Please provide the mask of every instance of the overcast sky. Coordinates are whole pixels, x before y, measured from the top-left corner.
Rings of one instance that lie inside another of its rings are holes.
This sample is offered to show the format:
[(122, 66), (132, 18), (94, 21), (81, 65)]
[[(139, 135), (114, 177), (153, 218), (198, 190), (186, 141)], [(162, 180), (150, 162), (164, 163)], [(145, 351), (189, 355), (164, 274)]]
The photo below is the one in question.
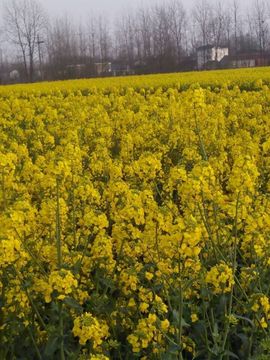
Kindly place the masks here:
[[(58, 15), (65, 14), (65, 13), (73, 15), (76, 19), (83, 18), (92, 12), (97, 13), (104, 13), (108, 16), (123, 12), (127, 9), (131, 7), (132, 8), (144, 5), (150, 5), (155, 4), (161, 2), (166, 2), (166, 0), (39, 0), (43, 5), (49, 12), (49, 14)], [(182, 3), (189, 8), (193, 5), (196, 0), (182, 0)], [(239, 0), (242, 6), (248, 6), (253, 0)], [(223, 3), (231, 3), (231, 0), (223, 0)]]

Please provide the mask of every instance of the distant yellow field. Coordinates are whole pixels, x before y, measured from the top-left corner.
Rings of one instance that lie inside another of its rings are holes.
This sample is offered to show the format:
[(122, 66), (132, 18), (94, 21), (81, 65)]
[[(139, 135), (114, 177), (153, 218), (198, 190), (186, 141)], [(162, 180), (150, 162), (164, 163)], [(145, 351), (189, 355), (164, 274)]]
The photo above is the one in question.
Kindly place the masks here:
[(212, 87), (225, 85), (229, 86), (238, 85), (244, 88), (248, 89), (253, 86), (257, 80), (262, 80), (264, 84), (270, 84), (270, 67), (259, 67), (257, 68), (253, 68), (211, 71), (189, 72), (179, 73), (163, 74), (145, 75), (121, 77), (97, 78), (62, 81), (37, 83), (33, 84), (12, 85), (4, 86), (0, 86), (1, 91), (7, 91), (6, 89), (18, 91), (29, 91), (38, 90), (42, 91), (59, 89), (64, 91), (79, 89), (88, 91), (93, 88), (105, 88), (110, 89), (115, 87), (118, 88), (132, 87), (138, 89), (142, 87), (145, 88), (150, 88), (163, 87), (167, 88), (171, 86), (181, 89), (185, 89), (192, 84), (199, 84), (202, 86), (208, 86)]
[(270, 68), (83, 80), (0, 87), (0, 359), (264, 359), (264, 354), (270, 351), (269, 329), (270, 311), (269, 287), (270, 259), (270, 77)]

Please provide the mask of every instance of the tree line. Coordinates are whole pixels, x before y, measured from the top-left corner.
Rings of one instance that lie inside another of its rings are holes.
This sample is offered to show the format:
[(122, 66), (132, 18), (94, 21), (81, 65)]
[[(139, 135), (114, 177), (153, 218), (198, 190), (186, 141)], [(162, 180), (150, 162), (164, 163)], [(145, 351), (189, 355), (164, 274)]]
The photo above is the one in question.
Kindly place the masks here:
[(3, 10), (3, 25), (2, 38), (9, 45), (7, 50), (1, 53), (1, 73), (13, 70), (9, 75), (15, 82), (19, 76), (21, 81), (52, 80), (78, 77), (97, 76), (97, 64), (115, 63), (139, 73), (168, 72), (190, 70), (196, 67), (196, 49), (200, 46), (209, 44), (228, 47), (231, 55), (257, 51), (264, 54), (268, 52), (270, 43), (269, 32), (269, 24), (270, 6), (266, 0), (254, 0), (248, 8), (242, 9), (238, 0), (225, 1), (215, 0), (197, 0), (191, 10), (187, 9), (180, 0), (171, 0), (151, 6), (139, 7), (134, 10), (124, 12), (113, 19), (109, 19), (102, 15), (95, 16), (90, 14), (85, 21), (80, 23), (73, 20), (67, 15), (56, 18), (51, 18), (38, 0), (8, 0), (5, 4)]

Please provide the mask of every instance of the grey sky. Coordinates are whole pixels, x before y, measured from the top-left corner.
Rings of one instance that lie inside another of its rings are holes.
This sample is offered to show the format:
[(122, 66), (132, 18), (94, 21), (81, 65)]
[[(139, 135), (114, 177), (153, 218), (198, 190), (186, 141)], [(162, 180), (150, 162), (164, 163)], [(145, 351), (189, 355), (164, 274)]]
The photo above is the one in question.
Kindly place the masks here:
[[(135, 8), (142, 5), (146, 6), (166, 1), (167, 0), (100, 0), (39, 0), (48, 11), (50, 15), (70, 14), (76, 19), (84, 18), (84, 17), (92, 12), (97, 13), (104, 13), (108, 16), (113, 15), (113, 16), (120, 12), (124, 11), (129, 8)], [(183, 4), (189, 8), (194, 4), (195, 0), (182, 0)], [(253, 0), (239, 0), (243, 7), (249, 5)], [(223, 3), (231, 3), (231, 0), (223, 0)]]

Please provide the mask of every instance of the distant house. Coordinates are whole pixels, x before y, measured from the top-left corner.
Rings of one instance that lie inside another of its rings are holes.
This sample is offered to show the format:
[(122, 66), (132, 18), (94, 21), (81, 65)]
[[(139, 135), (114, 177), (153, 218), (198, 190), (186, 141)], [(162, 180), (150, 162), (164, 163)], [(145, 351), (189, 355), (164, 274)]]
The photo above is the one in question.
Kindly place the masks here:
[(130, 75), (134, 74), (134, 72), (130, 67), (129, 65), (121, 63), (104, 62), (102, 63), (95, 63), (95, 70), (97, 75), (100, 76), (104, 75), (107, 76), (121, 76)]
[(111, 69), (112, 75), (115, 76), (120, 76), (133, 75), (135, 73), (131, 68), (129, 65), (120, 63), (113, 63)]
[(66, 66), (66, 72), (65, 70), (66, 76), (73, 78), (74, 77), (79, 77), (83, 76), (85, 72), (86, 66), (85, 64), (71, 64)]
[(266, 54), (262, 55), (261, 53), (251, 52), (252, 53), (247, 53), (239, 54), (231, 56), (226, 56), (221, 62), (221, 66), (224, 68), (247, 68), (261, 66), (268, 66), (270, 63), (270, 58), (269, 54)]
[(110, 62), (99, 62), (94, 64), (96, 75), (100, 76), (106, 74), (111, 74), (112, 70), (112, 63)]
[(206, 45), (198, 48), (197, 49), (197, 68), (198, 70), (209, 69), (218, 67), (219, 64), (224, 57), (229, 55), (229, 51), (228, 47), (218, 47), (211, 45)]

